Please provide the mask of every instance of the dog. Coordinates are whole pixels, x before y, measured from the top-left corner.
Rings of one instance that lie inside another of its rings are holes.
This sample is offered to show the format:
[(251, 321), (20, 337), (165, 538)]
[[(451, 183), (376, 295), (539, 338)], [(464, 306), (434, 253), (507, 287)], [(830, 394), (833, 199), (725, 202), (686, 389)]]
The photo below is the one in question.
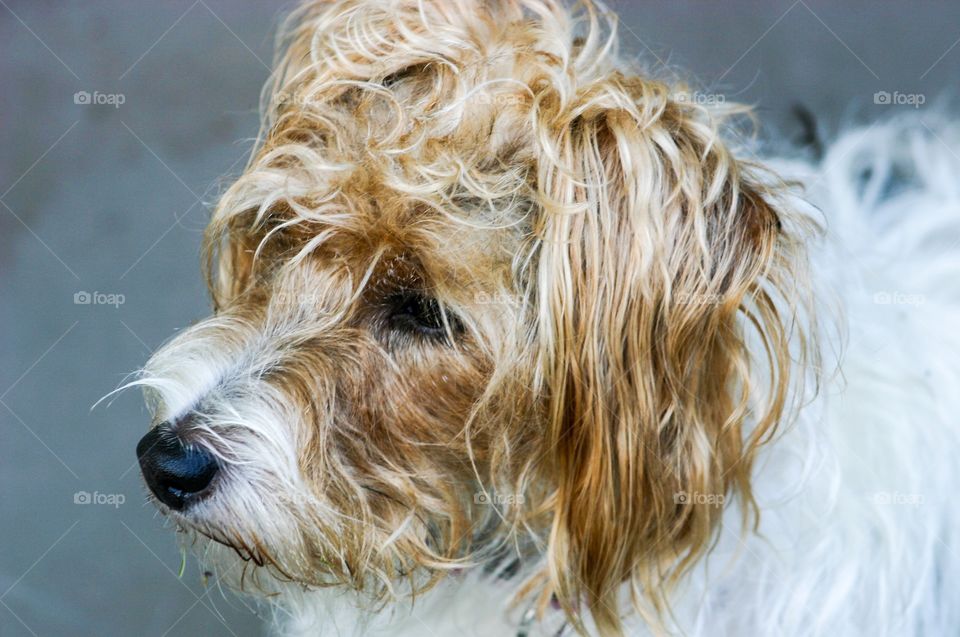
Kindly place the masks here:
[(765, 153), (745, 135), (743, 107), (693, 100), (688, 85), (622, 59), (611, 13), (590, 1), (571, 8), (552, 0), (311, 0), (291, 14), (282, 32), (276, 69), (264, 92), (264, 128), (246, 170), (222, 195), (206, 231), (205, 251), (214, 315), (179, 334), (152, 356), (139, 379), (154, 417), (136, 452), (152, 497), (218, 580), (268, 602), (277, 632), (287, 635), (945, 635), (960, 632), (960, 509), (952, 499), (960, 478), (960, 276), (960, 130), (948, 120), (895, 119), (840, 135), (817, 162), (799, 152)]

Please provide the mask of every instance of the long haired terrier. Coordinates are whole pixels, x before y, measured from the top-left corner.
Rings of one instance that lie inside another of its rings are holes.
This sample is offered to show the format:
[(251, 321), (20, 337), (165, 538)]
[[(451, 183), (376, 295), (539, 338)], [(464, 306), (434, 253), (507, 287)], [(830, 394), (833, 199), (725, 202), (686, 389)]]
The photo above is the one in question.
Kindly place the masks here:
[(263, 133), (245, 172), (220, 199), (206, 235), (214, 316), (181, 333), (152, 357), (142, 376), (155, 424), (137, 448), (143, 474), (159, 506), (220, 579), (271, 601), (282, 634), (485, 635), (935, 635), (960, 631), (960, 506), (948, 499), (960, 482), (957, 417), (960, 411), (960, 304), (956, 249), (960, 219), (960, 131), (952, 125), (894, 121), (840, 137), (820, 162), (755, 159), (730, 115), (746, 110), (690, 99), (689, 88), (620, 61), (612, 17), (589, 1), (572, 10), (553, 0), (339, 0), (308, 2), (289, 17), (274, 78), (265, 91)]

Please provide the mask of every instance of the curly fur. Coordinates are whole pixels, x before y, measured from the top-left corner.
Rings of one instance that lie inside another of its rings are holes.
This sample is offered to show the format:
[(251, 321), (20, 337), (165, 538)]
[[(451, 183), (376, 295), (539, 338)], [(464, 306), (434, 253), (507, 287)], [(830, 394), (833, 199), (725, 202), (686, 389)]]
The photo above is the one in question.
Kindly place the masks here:
[[(868, 500), (869, 493), (938, 494), (955, 481), (956, 399), (944, 395), (960, 381), (960, 341), (943, 329), (956, 314), (954, 257), (934, 258), (926, 243), (939, 233), (958, 230), (957, 161), (909, 125), (895, 123), (841, 140), (821, 167), (770, 160), (784, 176), (809, 185), (808, 196), (827, 211), (827, 223), (764, 163), (748, 160), (724, 122), (740, 108), (710, 109), (683, 98), (687, 89), (620, 61), (611, 17), (589, 2), (574, 12), (550, 0), (342, 0), (306, 3), (286, 22), (275, 77), (264, 93), (264, 131), (245, 172), (221, 198), (208, 228), (207, 249), (215, 316), (181, 333), (152, 358), (142, 378), (159, 424), (192, 417), (179, 436), (216, 454), (222, 465), (215, 493), (174, 517), (214, 566), (239, 588), (279, 596), (280, 622), (289, 634), (326, 634), (369, 612), (362, 630), (416, 635), (418, 621), (449, 635), (455, 625), (489, 635), (517, 628), (501, 610), (511, 601), (532, 609), (545, 627), (564, 622), (584, 634), (861, 634), (926, 634), (957, 629), (959, 612), (943, 601), (957, 579), (955, 517), (946, 503), (925, 500), (921, 512)], [(873, 276), (885, 286), (904, 286), (932, 301), (923, 313), (895, 319), (862, 300), (861, 276)], [(391, 303), (412, 294), (439, 302), (444, 334), (427, 338), (391, 324)], [(852, 342), (840, 377), (820, 373), (844, 341), (843, 326), (889, 347), (874, 361)], [(910, 267), (877, 274), (860, 265), (895, 244)], [(345, 615), (326, 606), (328, 586), (353, 592)], [(885, 192), (894, 167), (912, 176), (904, 191)], [(421, 600), (405, 620), (379, 609), (401, 609), (407, 597)], [(825, 306), (832, 287), (847, 307), (837, 315)], [(929, 216), (922, 221), (897, 217), (909, 209)], [(923, 482), (924, 466), (943, 485)]]

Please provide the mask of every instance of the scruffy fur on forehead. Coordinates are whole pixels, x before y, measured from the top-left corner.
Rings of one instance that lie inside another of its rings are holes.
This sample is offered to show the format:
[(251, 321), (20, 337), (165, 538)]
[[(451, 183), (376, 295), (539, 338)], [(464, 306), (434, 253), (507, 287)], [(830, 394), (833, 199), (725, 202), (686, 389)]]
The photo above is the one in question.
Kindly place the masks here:
[[(384, 600), (405, 577), (414, 591), (429, 587), (450, 573), (513, 550), (525, 557), (518, 597), (533, 596), (543, 609), (553, 596), (581, 632), (585, 610), (601, 635), (620, 633), (624, 584), (635, 608), (656, 625), (670, 588), (711, 547), (723, 507), (678, 503), (677, 493), (717, 494), (740, 505), (747, 528), (754, 518), (750, 471), (758, 450), (788, 419), (802, 387), (794, 368), (810, 364), (804, 242), (810, 228), (784, 205), (778, 180), (735, 156), (720, 132), (725, 115), (684, 99), (686, 90), (620, 61), (612, 15), (588, 1), (572, 9), (550, 0), (340, 0), (306, 3), (288, 19), (275, 78), (264, 94), (264, 133), (244, 174), (219, 200), (206, 240), (216, 317), (181, 336), (150, 363), (162, 411), (173, 411), (174, 395), (203, 408), (196, 438), (229, 460), (226, 476), (280, 495), (268, 502), (250, 488), (244, 508), (219, 493), (204, 504), (208, 522), (184, 522), (281, 578), (313, 586), (345, 585)], [(391, 332), (383, 307), (414, 294), (437, 300), (444, 334), (428, 341)], [(192, 397), (171, 361), (205, 361), (211, 350), (226, 362), (210, 373), (210, 394)], [(515, 495), (495, 506), (477, 504), (476, 493)]]

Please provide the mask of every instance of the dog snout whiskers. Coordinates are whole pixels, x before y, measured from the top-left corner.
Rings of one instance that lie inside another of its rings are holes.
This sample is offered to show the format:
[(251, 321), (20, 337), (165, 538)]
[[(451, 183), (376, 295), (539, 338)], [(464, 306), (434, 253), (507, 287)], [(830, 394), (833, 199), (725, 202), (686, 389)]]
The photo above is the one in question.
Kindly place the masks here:
[(163, 423), (149, 431), (138, 443), (136, 451), (141, 470), (148, 487), (158, 500), (174, 510), (183, 510), (210, 491), (210, 486), (219, 470), (219, 464), (213, 455), (200, 447), (186, 443), (176, 432), (170, 423)]

